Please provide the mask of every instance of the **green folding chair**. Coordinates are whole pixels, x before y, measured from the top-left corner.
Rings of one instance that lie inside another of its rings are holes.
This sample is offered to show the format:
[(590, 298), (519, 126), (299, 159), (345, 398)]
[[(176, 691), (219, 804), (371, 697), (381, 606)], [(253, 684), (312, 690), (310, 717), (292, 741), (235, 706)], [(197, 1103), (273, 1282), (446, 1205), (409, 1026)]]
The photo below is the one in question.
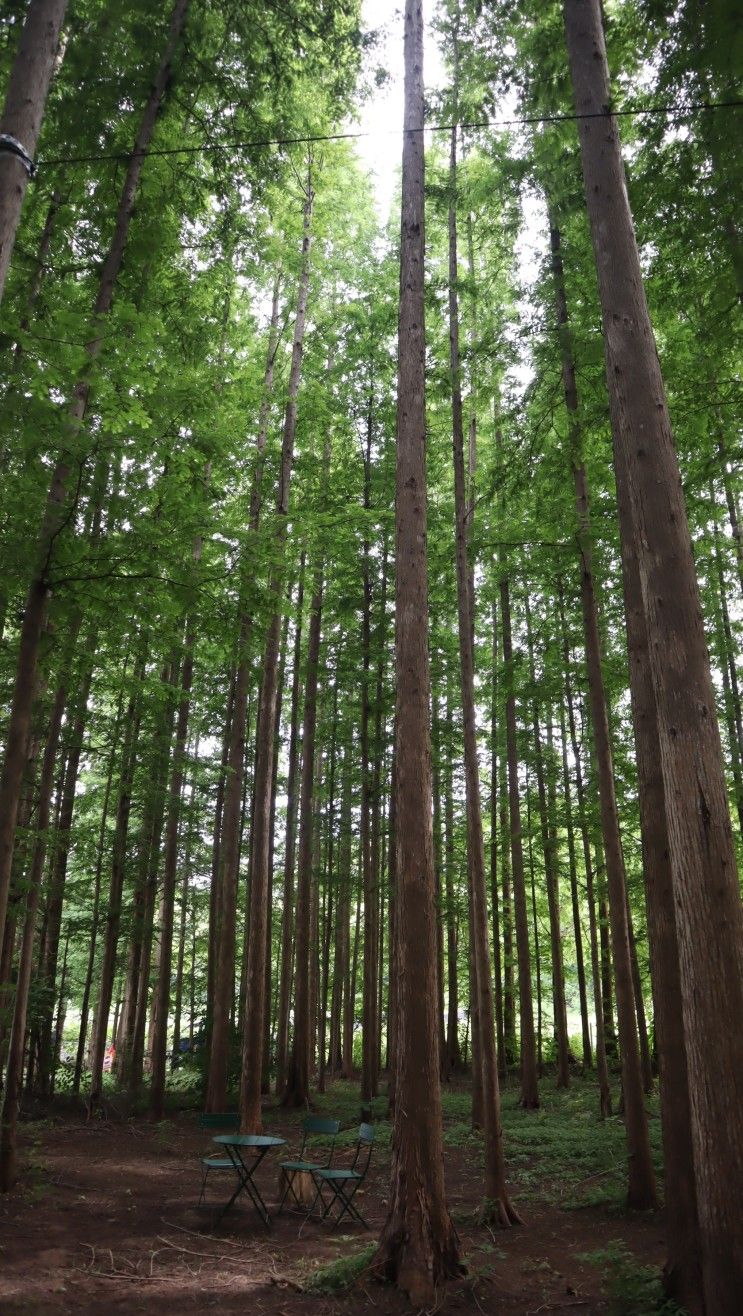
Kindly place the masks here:
[[(240, 1120), (239, 1112), (203, 1112), (198, 1116), (197, 1125), (199, 1129), (209, 1130), (214, 1134), (224, 1132), (238, 1132)], [(228, 1170), (234, 1172), (234, 1166), (232, 1161), (228, 1156), (210, 1155), (201, 1158), (202, 1174), (201, 1189), (197, 1206), (202, 1207), (208, 1177), (211, 1171)]]
[[(312, 1213), (319, 1202), (322, 1206), (321, 1219), (325, 1220), (335, 1212), (332, 1228), (336, 1228), (343, 1217), (347, 1214), (368, 1229), (368, 1224), (352, 1200), (365, 1179), (371, 1159), (375, 1133), (374, 1127), (363, 1122), (360, 1126), (354, 1157), (349, 1167), (322, 1167), (314, 1170), (313, 1175), (316, 1185), (316, 1194), (308, 1214)], [(330, 1196), (327, 1203), (323, 1194), (323, 1189), (329, 1189)]]
[[(340, 1121), (313, 1116), (309, 1116), (304, 1119), (302, 1127), (302, 1140), (298, 1159), (280, 1162), (280, 1169), (284, 1172), (285, 1186), (278, 1208), (279, 1213), (284, 1207), (288, 1196), (297, 1204), (286, 1208), (291, 1211), (299, 1210), (304, 1214), (308, 1214), (306, 1204), (299, 1199), (294, 1189), (295, 1174), (302, 1173), (313, 1175), (314, 1171), (331, 1166), (335, 1148), (335, 1141), (340, 1129)], [(327, 1159), (310, 1161), (304, 1157), (308, 1138), (322, 1137), (327, 1141)]]

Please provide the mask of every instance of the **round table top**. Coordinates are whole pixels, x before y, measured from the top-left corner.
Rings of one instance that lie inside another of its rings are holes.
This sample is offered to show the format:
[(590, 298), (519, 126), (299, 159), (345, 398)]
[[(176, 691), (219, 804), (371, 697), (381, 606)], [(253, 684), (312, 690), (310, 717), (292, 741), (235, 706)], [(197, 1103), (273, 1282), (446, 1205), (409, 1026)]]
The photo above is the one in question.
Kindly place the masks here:
[(286, 1139), (269, 1135), (261, 1135), (233, 1133), (227, 1134), (215, 1135), (213, 1139), (218, 1144), (251, 1147), (259, 1148), (286, 1145)]

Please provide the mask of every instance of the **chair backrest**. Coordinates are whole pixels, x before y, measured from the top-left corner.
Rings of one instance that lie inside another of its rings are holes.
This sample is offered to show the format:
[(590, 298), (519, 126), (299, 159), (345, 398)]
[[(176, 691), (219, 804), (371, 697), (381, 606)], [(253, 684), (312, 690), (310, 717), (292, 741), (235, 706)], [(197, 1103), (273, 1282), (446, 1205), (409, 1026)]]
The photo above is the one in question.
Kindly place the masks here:
[(301, 1155), (303, 1156), (308, 1138), (317, 1136), (322, 1137), (329, 1142), (329, 1152), (327, 1165), (331, 1165), (335, 1149), (335, 1141), (340, 1129), (340, 1121), (316, 1116), (307, 1116), (303, 1122), (303, 1129), (301, 1149)]
[(239, 1112), (201, 1112), (198, 1117), (197, 1126), (202, 1129), (232, 1131), (239, 1129), (240, 1119)]
[[(359, 1128), (358, 1139), (355, 1153), (352, 1164), (352, 1168), (357, 1169), (363, 1179), (368, 1169), (370, 1163), (375, 1136), (375, 1127), (367, 1123), (362, 1123)], [(359, 1162), (366, 1152), (363, 1169), (358, 1170)]]

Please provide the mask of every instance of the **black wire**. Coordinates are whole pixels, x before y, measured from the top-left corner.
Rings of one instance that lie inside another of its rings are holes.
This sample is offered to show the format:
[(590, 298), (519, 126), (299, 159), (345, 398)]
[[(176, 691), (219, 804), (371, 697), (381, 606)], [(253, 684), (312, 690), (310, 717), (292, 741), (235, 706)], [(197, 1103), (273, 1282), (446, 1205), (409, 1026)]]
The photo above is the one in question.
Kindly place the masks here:
[(238, 151), (257, 147), (286, 146), (386, 136), (396, 136), (404, 131), (413, 133), (428, 132), (449, 132), (454, 128), (465, 130), (565, 122), (615, 117), (631, 117), (649, 115), (684, 117), (691, 114), (743, 107), (743, 98), (728, 101), (691, 103), (685, 106), (653, 106), (642, 108), (622, 108), (583, 113), (576, 112), (507, 119), (491, 119), (459, 123), (428, 124), (420, 128), (404, 129), (392, 129), (385, 132), (362, 131), (267, 139), (249, 139), (245, 141), (150, 149), (142, 152), (117, 152), (43, 159), (37, 163), (36, 170), (64, 165), (112, 161), (128, 161), (138, 154), (150, 157), (162, 157), (228, 151)]

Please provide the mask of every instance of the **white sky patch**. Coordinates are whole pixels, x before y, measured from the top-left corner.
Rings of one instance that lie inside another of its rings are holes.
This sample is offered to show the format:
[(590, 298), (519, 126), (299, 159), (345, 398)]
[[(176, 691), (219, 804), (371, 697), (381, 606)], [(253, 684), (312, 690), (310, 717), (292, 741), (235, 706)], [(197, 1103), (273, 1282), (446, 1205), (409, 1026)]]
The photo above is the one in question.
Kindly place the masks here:
[[(359, 138), (357, 144), (358, 155), (371, 172), (379, 217), (383, 224), (389, 219), (393, 196), (400, 169), (402, 152), (403, 96), (403, 10), (397, 0), (363, 0), (362, 21), (365, 28), (382, 29), (382, 39), (372, 55), (373, 66), (383, 66), (387, 71), (390, 79), (361, 107), (356, 128), (366, 135)], [(423, 0), (424, 24), (424, 80), (427, 94), (445, 83), (445, 72), (431, 23), (435, 8), (435, 0)]]

